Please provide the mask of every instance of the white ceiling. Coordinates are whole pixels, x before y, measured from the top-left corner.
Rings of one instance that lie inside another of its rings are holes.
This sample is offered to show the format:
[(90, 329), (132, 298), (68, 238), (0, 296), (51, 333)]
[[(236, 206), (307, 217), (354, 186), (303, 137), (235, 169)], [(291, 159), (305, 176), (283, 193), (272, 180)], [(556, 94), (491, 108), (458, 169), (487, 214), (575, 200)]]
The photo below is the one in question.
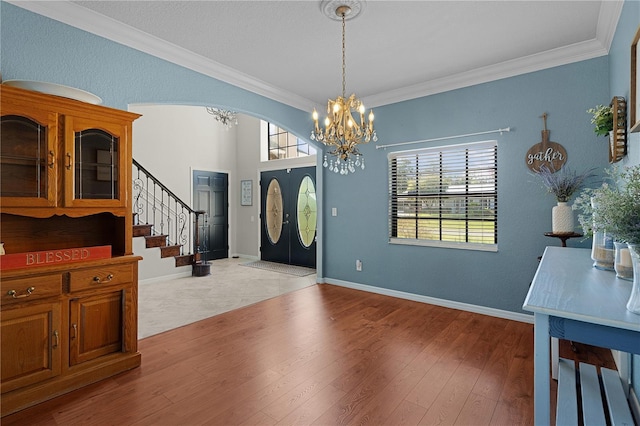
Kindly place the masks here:
[[(364, 3), (360, 15), (346, 24), (347, 96), (354, 91), (370, 107), (387, 104), (604, 55), (608, 52), (622, 7), (622, 1), (428, 1), (370, 0)], [(328, 18), (321, 12), (320, 1), (164, 1), (9, 1), (13, 4), (154, 55), (304, 110), (320, 105), (341, 93), (341, 23)]]

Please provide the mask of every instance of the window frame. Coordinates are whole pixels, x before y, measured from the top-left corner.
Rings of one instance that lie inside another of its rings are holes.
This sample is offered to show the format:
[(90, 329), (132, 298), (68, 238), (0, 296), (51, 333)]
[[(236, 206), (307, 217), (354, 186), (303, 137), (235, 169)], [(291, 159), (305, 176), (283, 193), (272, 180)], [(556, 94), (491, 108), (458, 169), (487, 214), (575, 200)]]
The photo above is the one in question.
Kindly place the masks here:
[[(266, 154), (267, 161), (274, 161), (310, 157), (317, 155), (317, 149), (309, 142), (296, 136), (296, 135), (277, 125), (266, 120)], [(278, 156), (274, 158), (271, 158), (271, 152), (285, 152), (285, 157)], [(278, 140), (278, 145), (272, 148), (271, 143), (271, 138), (275, 136)], [(291, 156), (289, 152), (295, 150), (296, 156)], [(274, 133), (270, 133), (272, 128), (276, 130)], [(306, 152), (300, 147), (303, 147), (306, 146)], [(291, 141), (295, 141), (295, 144), (291, 144)]]
[[(449, 248), (498, 252), (498, 145), (496, 140), (471, 142), (388, 153), (388, 228), (389, 244), (395, 244)], [(450, 161), (464, 157), (464, 167), (457, 167), (456, 172), (464, 171), (463, 184), (456, 184), (456, 192), (448, 192), (455, 185), (443, 184), (446, 178), (452, 171), (443, 165), (443, 154)], [(447, 237), (447, 226), (443, 226), (444, 221), (464, 221), (464, 241), (451, 241), (452, 236)], [(486, 222), (493, 222), (493, 231), (485, 234), (481, 231), (480, 238), (492, 238), (492, 242), (473, 242), (469, 224), (484, 227)], [(438, 220), (437, 227), (438, 239), (431, 239), (419, 236), (421, 225), (434, 220)], [(398, 224), (400, 220), (415, 222), (415, 237), (411, 238), (398, 236)], [(403, 197), (398, 194), (398, 187), (409, 179), (414, 180), (415, 193), (413, 197), (408, 193)], [(430, 191), (420, 192), (420, 179), (428, 176), (437, 179), (438, 185), (429, 187)], [(449, 209), (454, 212), (459, 206), (456, 200), (462, 198), (467, 201), (463, 205), (464, 218), (445, 217), (452, 212), (442, 213)], [(406, 173), (398, 174), (398, 159), (411, 163), (415, 157), (415, 168)], [(470, 155), (484, 156), (481, 169), (470, 167)], [(403, 198), (411, 203), (404, 204), (414, 211), (405, 217), (400, 210)], [(469, 216), (469, 200), (480, 201), (480, 207), (471, 209), (477, 216)], [(425, 211), (435, 204), (428, 200), (437, 200), (434, 208), (438, 217), (427, 217)], [(478, 179), (485, 182), (473, 184), (474, 176)], [(448, 208), (443, 200), (450, 200)], [(464, 185), (461, 192), (460, 185)]]

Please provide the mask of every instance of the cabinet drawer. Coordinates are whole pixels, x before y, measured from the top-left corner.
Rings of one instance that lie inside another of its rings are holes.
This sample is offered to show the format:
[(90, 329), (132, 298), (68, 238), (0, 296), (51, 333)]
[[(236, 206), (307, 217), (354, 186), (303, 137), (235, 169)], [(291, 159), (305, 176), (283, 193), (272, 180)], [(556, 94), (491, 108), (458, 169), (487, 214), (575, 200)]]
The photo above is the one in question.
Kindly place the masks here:
[(132, 282), (134, 274), (133, 269), (133, 264), (125, 264), (106, 266), (91, 269), (74, 271), (70, 272), (70, 292), (92, 289), (97, 289), (108, 286)]
[(1, 304), (3, 305), (40, 299), (48, 297), (57, 296), (62, 293), (62, 274), (50, 274), (40, 276), (24, 278), (8, 279), (3, 279), (0, 284), (1, 292)]

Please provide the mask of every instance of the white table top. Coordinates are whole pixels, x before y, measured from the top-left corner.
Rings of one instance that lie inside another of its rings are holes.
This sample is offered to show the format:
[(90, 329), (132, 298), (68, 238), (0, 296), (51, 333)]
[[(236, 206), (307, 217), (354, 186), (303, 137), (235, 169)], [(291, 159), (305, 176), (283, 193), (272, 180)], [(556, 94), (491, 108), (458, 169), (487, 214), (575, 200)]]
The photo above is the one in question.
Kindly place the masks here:
[(593, 267), (589, 249), (547, 247), (523, 305), (524, 310), (542, 314), (631, 330), (640, 332), (640, 315), (629, 312), (625, 307), (631, 291), (632, 282), (616, 278), (615, 272), (599, 270)]

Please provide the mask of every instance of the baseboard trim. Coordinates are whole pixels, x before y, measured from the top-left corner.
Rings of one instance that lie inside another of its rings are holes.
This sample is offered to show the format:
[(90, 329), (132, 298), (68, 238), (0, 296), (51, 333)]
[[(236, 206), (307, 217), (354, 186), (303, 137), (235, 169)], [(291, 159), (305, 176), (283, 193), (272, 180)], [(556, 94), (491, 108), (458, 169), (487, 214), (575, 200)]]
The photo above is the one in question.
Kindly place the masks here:
[(356, 283), (340, 280), (328, 278), (324, 278), (323, 281), (325, 283), (369, 292), (399, 298), (419, 302), (456, 309), (516, 321), (533, 324), (533, 315), (519, 313), (481, 306), (421, 295)]
[(237, 258), (250, 260), (255, 261), (255, 260), (259, 260), (261, 259), (257, 256), (250, 255), (238, 253), (234, 253), (236, 254), (233, 254), (232, 258)]

